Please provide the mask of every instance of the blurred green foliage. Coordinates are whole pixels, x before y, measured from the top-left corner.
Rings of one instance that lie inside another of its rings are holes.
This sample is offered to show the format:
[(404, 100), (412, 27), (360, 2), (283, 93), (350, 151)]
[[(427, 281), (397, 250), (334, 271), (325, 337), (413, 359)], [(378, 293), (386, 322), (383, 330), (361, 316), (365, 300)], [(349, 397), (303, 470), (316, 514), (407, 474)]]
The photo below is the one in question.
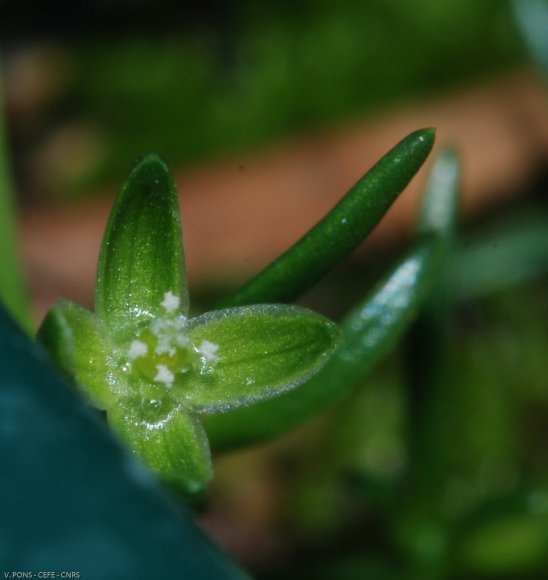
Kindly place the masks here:
[[(444, 422), (429, 421), (427, 436), (432, 440), (425, 449), (434, 451), (419, 464), (419, 477), (426, 478), (442, 459), (444, 472), (434, 480), (414, 481), (409, 429), (416, 429), (409, 401), (408, 353), (401, 346), (366, 378), (362, 388), (326, 416), (309, 432), (303, 432), (299, 452), (287, 448), (285, 531), (298, 548), (296, 557), (272, 571), (259, 570), (259, 578), (277, 578), (296, 570), (300, 577), (319, 579), (448, 579), (544, 579), (548, 565), (548, 453), (546, 443), (548, 408), (548, 381), (545, 362), (548, 349), (548, 282), (545, 268), (522, 268), (530, 256), (537, 265), (547, 246), (540, 227), (548, 223), (543, 202), (527, 208), (510, 207), (494, 218), (484, 219), (464, 232), (451, 267), (449, 294), (452, 302), (445, 384), (430, 384), (431, 392), (442, 390), (443, 403), (436, 417)], [(343, 287), (358, 273), (354, 270), (338, 280)], [(491, 254), (483, 260), (476, 259), (487, 250)], [(501, 259), (507, 270), (496, 266)], [(486, 282), (491, 265), (493, 274)]]
[(67, 74), (64, 88), (47, 112), (50, 118), (37, 134), (26, 135), (27, 145), (37, 147), (55, 126), (85, 128), (94, 138), (96, 158), (77, 171), (50, 164), (47, 187), (58, 195), (90, 191), (107, 179), (120, 175), (142, 151), (159, 151), (173, 163), (195, 162), (214, 155), (248, 148), (295, 132), (331, 126), (380, 109), (410, 97), (426, 95), (501, 70), (522, 59), (523, 53), (507, 3), (496, 0), (450, 1), (422, 0), (410, 3), (381, 0), (332, 2), (328, 0), (292, 2), (236, 0), (228, 3), (212, 3), (209, 17), (179, 8), (169, 21), (169, 2), (159, 9), (146, 1), (139, 4), (138, 17), (128, 10), (128, 26), (109, 24), (107, 12), (99, 35), (95, 29), (70, 30), (58, 35), (64, 55), (61, 65)]

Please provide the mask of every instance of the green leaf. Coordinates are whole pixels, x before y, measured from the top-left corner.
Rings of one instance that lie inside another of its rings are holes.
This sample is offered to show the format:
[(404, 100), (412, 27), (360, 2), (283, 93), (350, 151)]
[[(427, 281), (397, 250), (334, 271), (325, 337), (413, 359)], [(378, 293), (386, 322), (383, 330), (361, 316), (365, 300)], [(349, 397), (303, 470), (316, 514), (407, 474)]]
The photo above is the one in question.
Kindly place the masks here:
[(545, 578), (548, 562), (548, 495), (545, 489), (539, 488), (533, 491), (520, 489), (508, 495), (503, 495), (490, 502), (484, 502), (469, 512), (460, 522), (453, 541), (454, 569), (458, 577), (517, 578)]
[(460, 181), (459, 160), (455, 150), (445, 149), (435, 160), (430, 173), (418, 220), (418, 233), (434, 234), (440, 241), (442, 254), (437, 281), (424, 308), (411, 328), (406, 344), (406, 353), (408, 361), (407, 378), (409, 384), (406, 392), (408, 408), (408, 448), (410, 478), (415, 480), (415, 492), (422, 495), (427, 503), (434, 506), (434, 495), (439, 491), (447, 469), (448, 449), (453, 445), (452, 437), (447, 430), (450, 423), (447, 418), (454, 413), (452, 399), (454, 369), (451, 365), (451, 310), (450, 279), (459, 206), (459, 187)]
[(133, 452), (165, 481), (176, 485), (188, 495), (194, 495), (202, 492), (212, 476), (212, 470), (209, 447), (205, 431), (196, 416), (188, 412), (183, 405), (173, 404), (167, 399), (160, 401), (141, 400), (137, 397), (120, 398), (115, 406), (108, 411), (108, 420), (112, 427), (128, 445)]
[(487, 223), (482, 222), (480, 227), (460, 241), (453, 265), (450, 282), (453, 296), (459, 301), (475, 300), (489, 294), (498, 292), (512, 286), (526, 283), (542, 276), (548, 271), (548, 212), (544, 206), (539, 203), (513, 212), (509, 216), (497, 217)]
[(180, 223), (178, 199), (174, 182), (165, 163), (157, 155), (149, 154), (137, 163), (127, 179), (116, 201), (107, 226), (100, 254), (96, 286), (96, 311), (112, 335), (125, 336), (142, 323), (170, 313), (187, 315), (189, 302)]
[(452, 244), (455, 233), (459, 209), (459, 193), (460, 177), (459, 158), (457, 153), (454, 149), (446, 148), (436, 157), (428, 177), (428, 182), (424, 193), (418, 220), (418, 233), (434, 233), (442, 238), (446, 244)]
[(385, 155), (371, 170), (366, 173), (346, 195), (324, 218), (293, 246), (268, 266), (222, 305), (237, 306), (256, 303), (281, 302), (291, 302), (305, 291), (313, 286), (358, 246), (377, 224), (391, 205), (422, 165), (432, 148), (435, 136), (433, 129), (424, 129), (410, 134)]
[(271, 439), (284, 434), (315, 416), (328, 406), (339, 401), (360, 383), (367, 373), (401, 336), (418, 312), (436, 279), (436, 274), (440, 261), (440, 243), (437, 237), (429, 237), (413, 248), (358, 306), (349, 313), (342, 323), (342, 339), (337, 349), (323, 369), (311, 380), (294, 391), (253, 406), (206, 418), (205, 425), (213, 449), (228, 449)]
[(0, 297), (19, 322), (27, 331), (33, 329), (32, 314), (28, 293), (23, 274), (23, 267), (20, 255), (17, 232), (14, 188), (11, 173), (6, 136), (2, 84), (2, 76), (0, 71), (0, 233)]
[[(339, 337), (339, 331), (336, 325), (319, 315), (297, 306), (260, 305), (211, 312), (191, 320), (188, 335), (193, 344), (198, 345), (206, 354), (201, 372), (192, 377), (187, 395), (188, 404), (197, 412), (222, 412), (270, 398), (295, 388), (311, 377), (325, 364), (335, 348)], [(208, 364), (207, 358), (213, 359)]]
[(91, 401), (94, 406), (100, 409), (105, 409), (112, 405), (114, 398), (107, 379), (110, 375), (109, 354), (102, 335), (99, 322), (96, 316), (77, 304), (61, 299), (48, 313), (41, 326), (38, 335), (38, 339), (47, 349), (62, 369), (71, 377), (75, 379), (79, 387)]

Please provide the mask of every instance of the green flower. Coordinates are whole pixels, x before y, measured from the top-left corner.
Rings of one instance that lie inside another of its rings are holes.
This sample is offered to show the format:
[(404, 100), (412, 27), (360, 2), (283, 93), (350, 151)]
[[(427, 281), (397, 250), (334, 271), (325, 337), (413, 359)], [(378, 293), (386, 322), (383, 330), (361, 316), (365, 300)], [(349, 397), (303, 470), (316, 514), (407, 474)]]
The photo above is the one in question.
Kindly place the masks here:
[(157, 155), (147, 155), (134, 167), (116, 201), (106, 231), (100, 255), (96, 287), (95, 314), (69, 301), (60, 301), (49, 311), (39, 332), (39, 338), (95, 406), (106, 411), (109, 423), (133, 451), (163, 478), (191, 494), (201, 492), (212, 476), (209, 445), (199, 415), (218, 413), (268, 399), (297, 387), (317, 372), (333, 352), (339, 337), (338, 328), (325, 318), (303, 308), (284, 305), (260, 305), (223, 309), (189, 319), (189, 298), (176, 189), (167, 167)]

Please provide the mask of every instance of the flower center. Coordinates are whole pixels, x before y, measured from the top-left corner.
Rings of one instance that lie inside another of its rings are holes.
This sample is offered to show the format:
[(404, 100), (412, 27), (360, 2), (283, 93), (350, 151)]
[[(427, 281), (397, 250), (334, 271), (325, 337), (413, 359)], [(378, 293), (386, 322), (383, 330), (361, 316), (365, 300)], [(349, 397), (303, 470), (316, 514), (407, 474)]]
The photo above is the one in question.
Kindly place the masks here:
[(173, 319), (158, 319), (142, 330), (131, 344), (128, 353), (133, 367), (150, 381), (163, 384), (168, 388), (172, 387), (177, 374), (184, 373), (189, 371), (196, 356), (185, 330), (186, 318), (181, 316)]
[(186, 331), (187, 320), (183, 315), (175, 318), (167, 319), (161, 318), (154, 320), (151, 324), (140, 331), (136, 339), (132, 341), (127, 354), (130, 360), (131, 367), (150, 382), (171, 389), (177, 377), (197, 368), (200, 373), (211, 367), (217, 359), (218, 344), (203, 339), (198, 346), (191, 342)]
[(209, 373), (217, 359), (218, 345), (204, 339), (199, 346), (190, 341), (187, 330), (187, 320), (185, 316), (176, 313), (180, 305), (180, 298), (168, 290), (164, 295), (164, 299), (161, 304), (168, 318), (157, 318), (138, 333), (136, 339), (132, 341), (127, 353), (129, 360), (126, 366), (127, 371), (135, 371), (141, 378), (145, 378), (152, 389), (145, 388), (143, 394), (146, 398), (153, 395), (163, 397), (156, 387), (162, 386), (167, 389), (171, 389), (177, 378), (195, 368), (201, 373)]

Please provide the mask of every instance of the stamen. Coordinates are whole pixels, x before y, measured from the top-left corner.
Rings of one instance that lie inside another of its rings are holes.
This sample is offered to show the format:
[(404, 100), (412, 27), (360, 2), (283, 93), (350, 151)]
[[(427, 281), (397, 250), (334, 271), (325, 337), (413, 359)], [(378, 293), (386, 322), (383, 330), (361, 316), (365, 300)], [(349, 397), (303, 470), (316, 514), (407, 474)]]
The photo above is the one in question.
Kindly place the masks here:
[(173, 292), (169, 291), (164, 294), (164, 299), (161, 304), (167, 313), (171, 313), (178, 309), (180, 304), (180, 298), (172, 293)]
[(145, 343), (138, 340), (134, 340), (131, 344), (129, 349), (128, 356), (133, 360), (146, 355), (148, 351), (148, 345)]
[(159, 364), (157, 367), (157, 373), (153, 381), (164, 383), (169, 389), (173, 385), (174, 375), (165, 365)]

